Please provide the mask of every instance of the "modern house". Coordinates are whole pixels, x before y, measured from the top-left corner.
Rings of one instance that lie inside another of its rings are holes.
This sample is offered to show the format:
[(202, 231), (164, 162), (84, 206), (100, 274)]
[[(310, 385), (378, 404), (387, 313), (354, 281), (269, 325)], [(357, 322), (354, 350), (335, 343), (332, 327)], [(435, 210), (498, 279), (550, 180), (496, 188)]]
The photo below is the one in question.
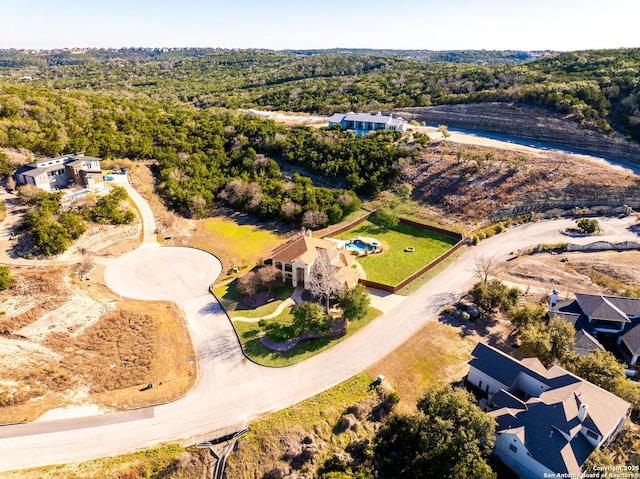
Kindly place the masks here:
[(479, 343), (473, 351), (467, 381), (487, 395), (480, 403), (497, 421), (494, 455), (523, 479), (538, 479), (544, 477), (580, 477), (583, 464), (595, 449), (609, 444), (620, 430), (630, 415), (632, 405), (597, 386), (582, 379), (555, 365), (547, 369), (537, 358), (530, 358), (519, 361), (492, 347)]
[(405, 131), (407, 127), (407, 121), (401, 118), (395, 118), (391, 115), (382, 115), (379, 111), (377, 114), (359, 113), (350, 112), (346, 114), (342, 113), (335, 113), (329, 119), (328, 126), (330, 127), (339, 123), (343, 130), (354, 130), (358, 135), (381, 130)]
[(560, 317), (573, 324), (577, 332), (575, 349), (579, 339), (581, 347), (586, 347), (593, 349), (604, 349), (598, 340), (609, 339), (611, 344), (615, 341), (620, 347), (620, 351), (627, 361), (630, 368), (635, 368), (639, 366), (638, 361), (640, 354), (640, 299), (625, 297), (579, 293), (575, 293), (575, 300), (564, 301), (550, 304), (549, 311), (549, 317)]
[(104, 187), (102, 172), (100, 165), (100, 159), (76, 154), (72, 154), (38, 161), (24, 165), (17, 169), (15, 173), (15, 178), (18, 185), (32, 184), (45, 191), (52, 191), (74, 185), (94, 190), (98, 190)]
[(272, 252), (271, 257), (267, 262), (272, 264), (282, 272), (285, 281), (291, 281), (294, 288), (299, 286), (309, 290), (309, 279), (312, 266), (319, 256), (326, 254), (330, 262), (335, 269), (335, 277), (344, 287), (351, 287), (358, 283), (359, 275), (358, 270), (351, 267), (355, 261), (354, 257), (344, 250), (338, 250), (336, 242), (307, 235), (298, 234), (285, 243), (275, 248)]

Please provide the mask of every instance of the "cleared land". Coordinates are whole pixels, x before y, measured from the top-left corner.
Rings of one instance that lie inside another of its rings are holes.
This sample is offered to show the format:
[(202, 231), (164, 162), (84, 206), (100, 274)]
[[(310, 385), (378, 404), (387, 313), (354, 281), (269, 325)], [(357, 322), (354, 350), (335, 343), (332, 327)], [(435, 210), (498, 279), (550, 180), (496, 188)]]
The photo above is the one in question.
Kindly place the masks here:
[[(439, 257), (447, 251), (456, 243), (455, 239), (444, 235), (402, 224), (398, 225), (392, 229), (385, 229), (369, 221), (366, 221), (354, 228), (338, 235), (338, 239), (348, 240), (360, 236), (375, 237), (383, 246), (383, 252), (379, 254), (367, 255), (358, 257), (358, 261), (364, 269), (368, 280), (390, 285), (395, 285)], [(406, 247), (413, 247), (413, 252), (405, 252)]]
[[(165, 302), (145, 302), (121, 299), (103, 285), (102, 268), (98, 265), (89, 276), (90, 280), (81, 280), (70, 267), (46, 268), (12, 267), (17, 284), (15, 289), (0, 294), (4, 314), (0, 320), (0, 350), (6, 361), (2, 361), (2, 379), (0, 383), (0, 424), (35, 419), (46, 411), (57, 407), (94, 405), (103, 410), (122, 410), (155, 404), (178, 398), (192, 386), (195, 378), (187, 359), (194, 354), (181, 312), (175, 305)], [(164, 385), (142, 393), (138, 389), (151, 382)]]

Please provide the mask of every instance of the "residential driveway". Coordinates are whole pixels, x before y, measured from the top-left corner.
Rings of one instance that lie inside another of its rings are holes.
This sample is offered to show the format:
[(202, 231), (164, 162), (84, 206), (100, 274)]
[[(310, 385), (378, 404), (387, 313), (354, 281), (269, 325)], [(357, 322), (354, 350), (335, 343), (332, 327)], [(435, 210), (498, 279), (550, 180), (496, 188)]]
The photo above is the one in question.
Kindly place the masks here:
[(124, 297), (143, 300), (172, 300), (179, 303), (188, 299), (201, 296), (207, 294), (209, 285), (220, 276), (222, 266), (218, 258), (207, 252), (198, 249), (179, 247), (164, 247), (160, 248), (142, 248), (120, 257), (108, 266), (105, 272), (105, 279), (106, 285), (118, 294)]

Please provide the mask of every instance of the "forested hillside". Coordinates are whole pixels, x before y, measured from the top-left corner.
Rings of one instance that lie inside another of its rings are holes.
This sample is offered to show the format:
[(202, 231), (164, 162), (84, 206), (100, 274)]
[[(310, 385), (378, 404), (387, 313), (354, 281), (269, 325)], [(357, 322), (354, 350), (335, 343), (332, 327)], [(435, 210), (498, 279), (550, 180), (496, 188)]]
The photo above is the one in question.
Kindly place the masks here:
[[(277, 218), (315, 228), (339, 221), (360, 206), (356, 193), (374, 197), (392, 185), (402, 166), (397, 160), (419, 156), (420, 147), (388, 131), (357, 138), (335, 129), (288, 128), (275, 122), (237, 113), (239, 106), (327, 113), (352, 110), (371, 111), (425, 105), (476, 102), (520, 102), (542, 106), (593, 129), (622, 131), (630, 139), (640, 140), (640, 49), (577, 52), (545, 55), (534, 61), (517, 63), (530, 57), (511, 52), (448, 52), (454, 62), (444, 63), (445, 53), (364, 51), (280, 52), (257, 50), (157, 50), (129, 49), (45, 52), (0, 51), (0, 145), (51, 156), (74, 150), (105, 158), (154, 159), (158, 161), (157, 188), (172, 208), (191, 217), (207, 216), (221, 203), (263, 218)], [(320, 183), (340, 189), (320, 188), (296, 172), (325, 177)]]
[(255, 107), (268, 109), (328, 113), (339, 111), (373, 111), (444, 104), (494, 101), (527, 103), (542, 106), (566, 115), (585, 125), (607, 132), (613, 128), (635, 140), (640, 140), (640, 49), (603, 50), (548, 54), (534, 61), (522, 62), (535, 56), (516, 52), (442, 52), (404, 51), (400, 54), (383, 51), (350, 50), (280, 52), (257, 50), (216, 50), (196, 49), (169, 51), (128, 49), (29, 53), (5, 50), (0, 52), (0, 71), (12, 82), (23, 76), (31, 76), (36, 86), (57, 89), (124, 91), (160, 99), (187, 102), (201, 108), (215, 106), (228, 108)]
[[(52, 156), (71, 151), (83, 151), (87, 154), (104, 158), (125, 157), (135, 159), (154, 159), (158, 161), (158, 190), (172, 207), (184, 214), (194, 217), (207, 216), (221, 202), (240, 210), (250, 212), (263, 219), (278, 217), (290, 222), (316, 228), (340, 221), (346, 215), (359, 208), (360, 203), (354, 192), (374, 196), (389, 186), (397, 174), (395, 163), (402, 157), (411, 157), (416, 153), (412, 147), (398, 143), (399, 132), (385, 132), (358, 138), (335, 129), (318, 130), (307, 127), (287, 128), (281, 124), (255, 116), (220, 110), (198, 109), (188, 104), (114, 94), (63, 91), (39, 88), (29, 84), (0, 85), (0, 145)], [(333, 178), (332, 183), (341, 183), (350, 190), (316, 187), (308, 178), (295, 174), (288, 178), (283, 175), (277, 161), (290, 163), (303, 170)]]

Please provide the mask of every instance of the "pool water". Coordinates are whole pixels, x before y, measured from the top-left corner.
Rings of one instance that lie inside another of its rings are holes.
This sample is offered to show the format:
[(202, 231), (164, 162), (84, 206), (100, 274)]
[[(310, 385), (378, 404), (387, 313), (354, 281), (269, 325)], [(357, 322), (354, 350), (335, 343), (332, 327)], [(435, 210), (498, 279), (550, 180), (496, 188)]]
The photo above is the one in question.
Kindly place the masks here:
[(345, 245), (346, 250), (355, 251), (359, 254), (365, 254), (365, 252), (374, 252), (374, 246), (366, 244), (361, 241), (357, 240), (353, 240)]

